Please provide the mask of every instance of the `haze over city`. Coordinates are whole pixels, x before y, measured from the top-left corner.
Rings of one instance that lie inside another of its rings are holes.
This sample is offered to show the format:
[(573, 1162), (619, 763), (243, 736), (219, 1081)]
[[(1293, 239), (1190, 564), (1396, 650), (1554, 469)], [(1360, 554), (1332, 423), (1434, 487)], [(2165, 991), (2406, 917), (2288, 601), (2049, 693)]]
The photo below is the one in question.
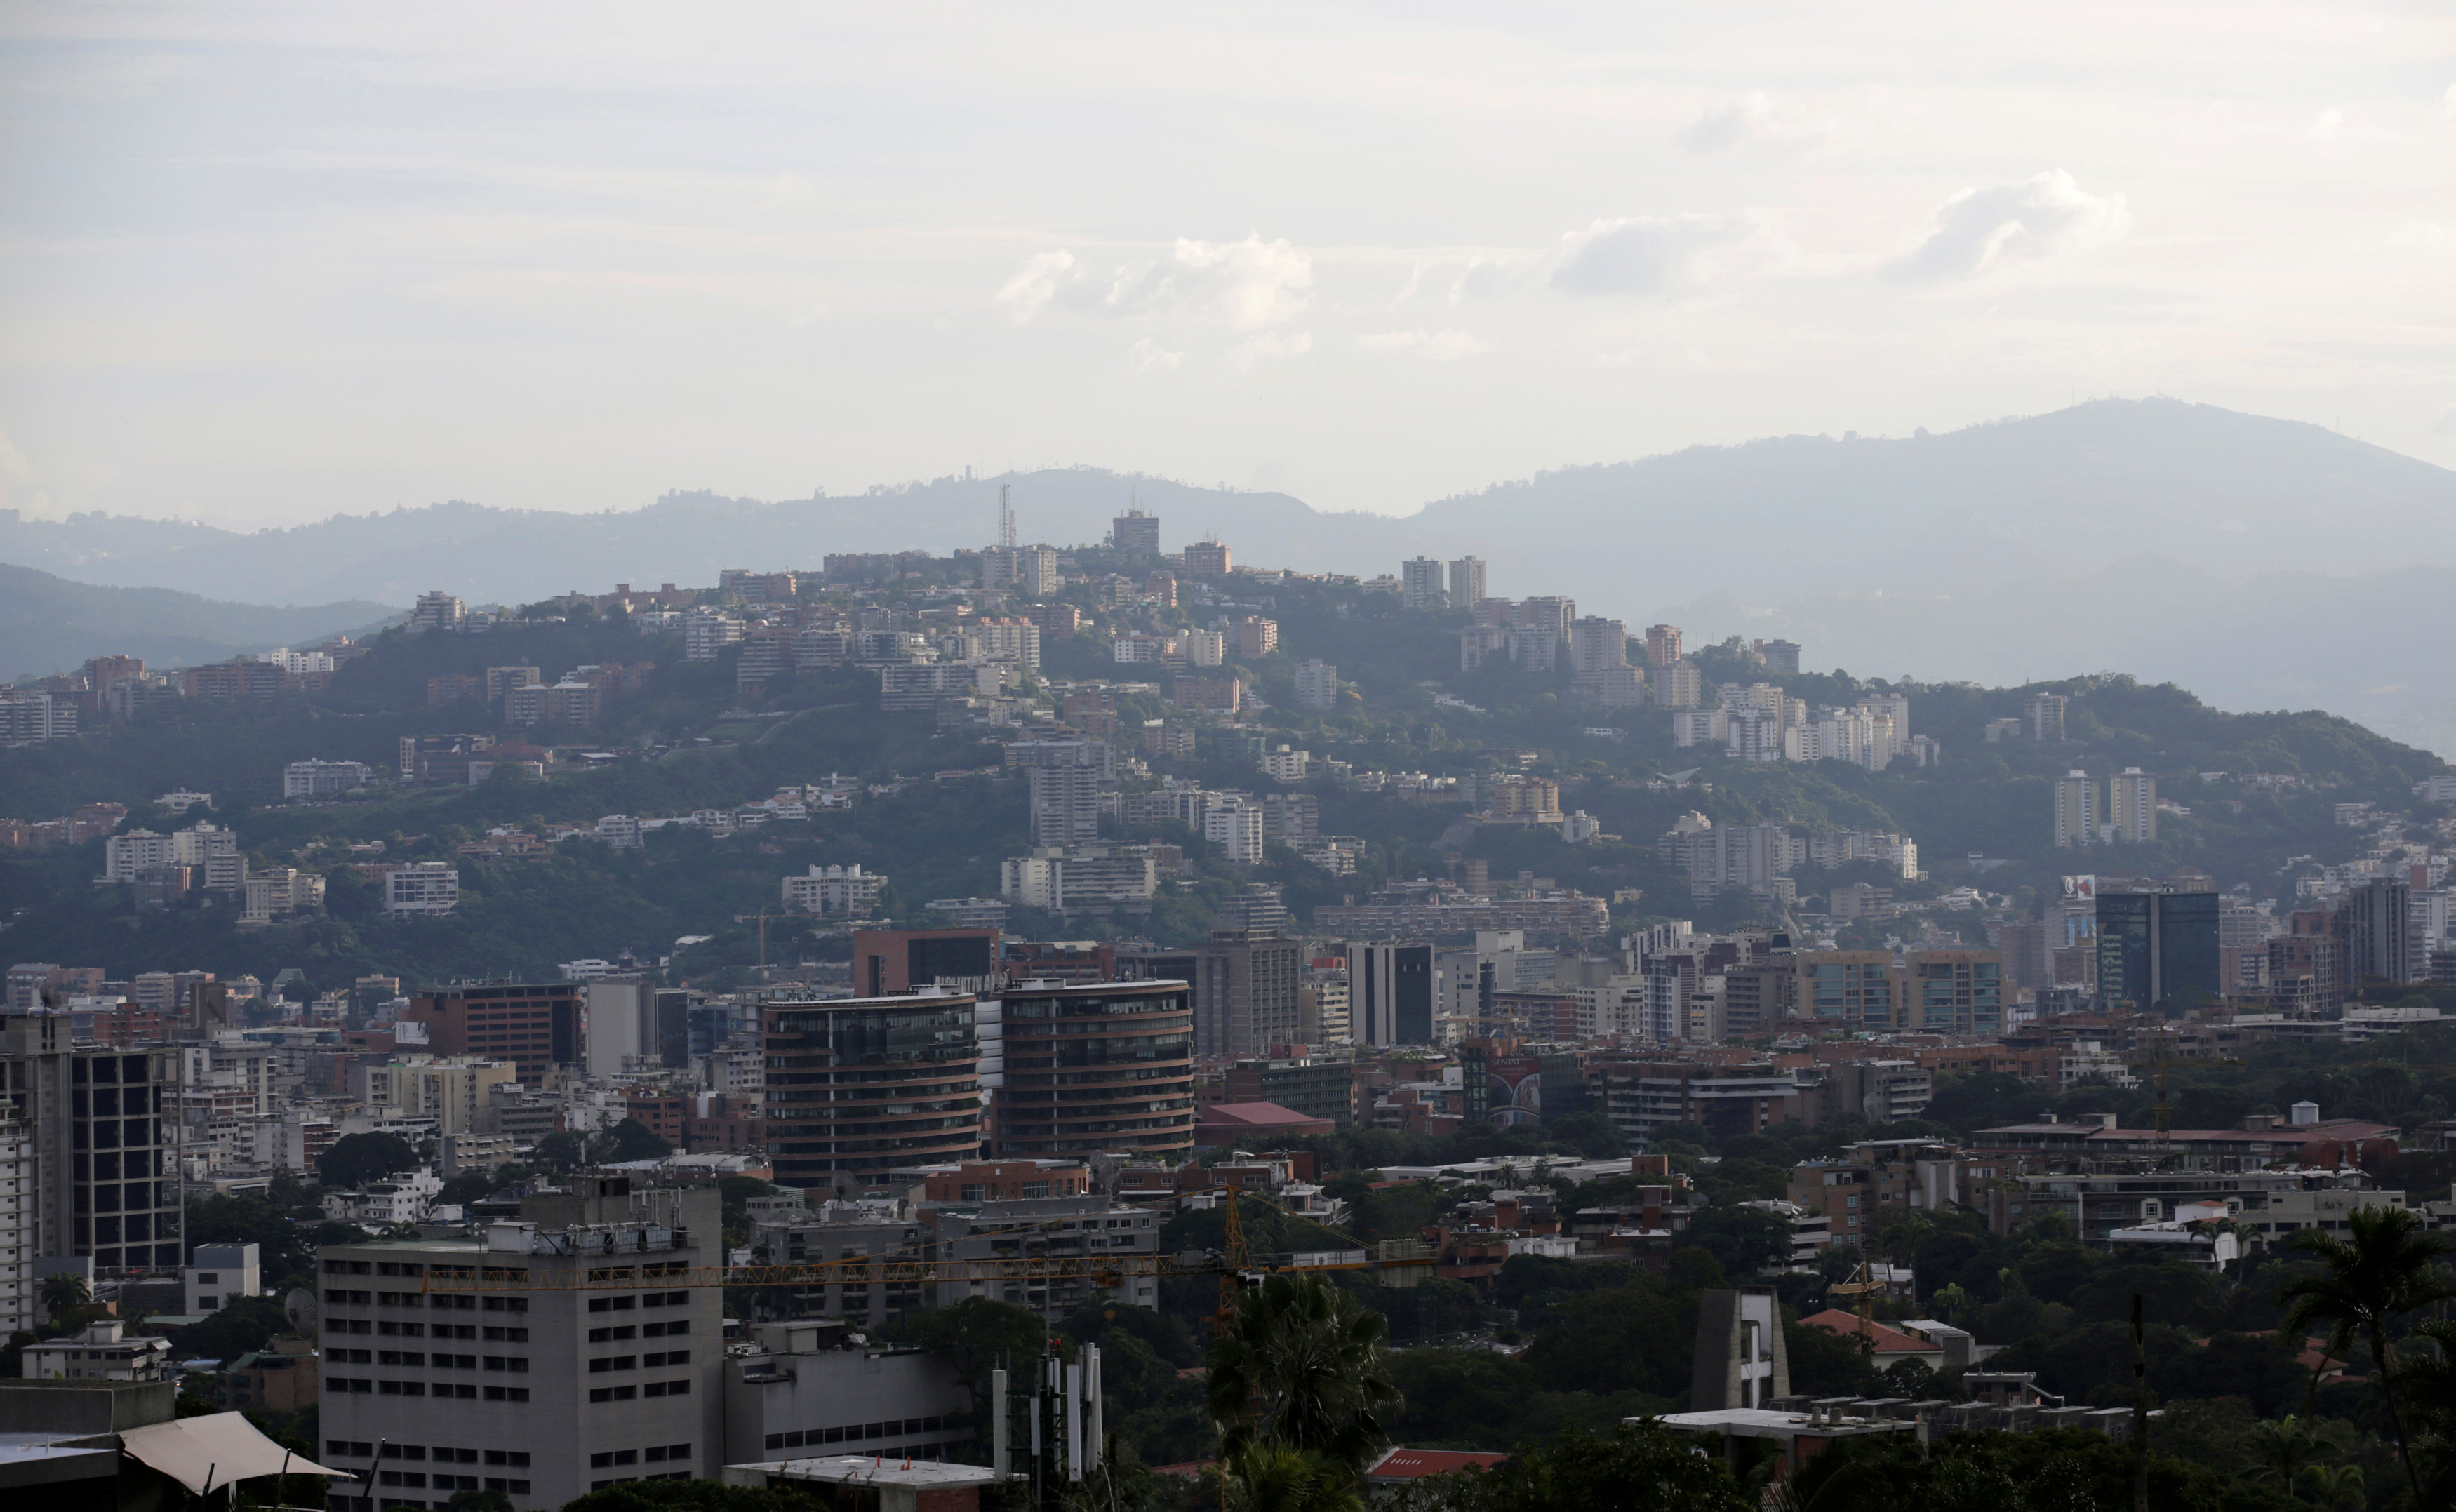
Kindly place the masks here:
[(0, 1506), (358, 1512), (2406, 1512), (2456, 1504), (2456, 30), (2443, 5), (1287, 5), (15, 3), (0, 7)]
[(1838, 10), (1265, 6), (1208, 14), (1129, 7), (974, 8), (909, 16), (807, 8), (24, 6), (0, 18), (10, 128), (0, 160), (0, 503), (36, 513), (96, 509), (246, 528), (459, 499), (509, 508), (633, 509), (673, 487), (764, 498), (1078, 461), (1387, 514), (1538, 470), (1791, 433), (1906, 436), (2113, 395), (2163, 395), (2322, 424), (2434, 462), (2456, 461), (2445, 304), (2456, 228), (2456, 73), (2446, 18), (2427, 6), (2297, 5)]

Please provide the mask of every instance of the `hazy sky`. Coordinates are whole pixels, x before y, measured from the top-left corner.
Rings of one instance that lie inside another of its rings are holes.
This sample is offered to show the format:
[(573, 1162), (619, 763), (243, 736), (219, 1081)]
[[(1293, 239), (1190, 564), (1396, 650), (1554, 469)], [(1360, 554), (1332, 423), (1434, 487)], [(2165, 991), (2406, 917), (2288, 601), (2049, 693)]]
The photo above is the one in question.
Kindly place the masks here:
[(452, 499), (555, 509), (631, 508), (672, 487), (781, 498), (955, 471), (1078, 462), (1296, 492), (1320, 507), (1389, 510), (1539, 469), (1775, 433), (1941, 429), (2103, 393), (2159, 393), (2325, 423), (2456, 465), (2456, 13), (2441, 3), (1933, 5), (1235, 6), (51, 5), (14, 0), (0, 10), (0, 482), (16, 508), (187, 515), (249, 526)]

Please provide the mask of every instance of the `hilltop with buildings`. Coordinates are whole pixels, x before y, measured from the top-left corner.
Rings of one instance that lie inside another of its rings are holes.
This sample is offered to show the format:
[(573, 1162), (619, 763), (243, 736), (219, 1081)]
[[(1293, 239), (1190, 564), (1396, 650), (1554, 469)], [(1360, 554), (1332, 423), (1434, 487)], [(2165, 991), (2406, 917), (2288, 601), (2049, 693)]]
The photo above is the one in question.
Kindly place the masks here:
[[(828, 1444), (975, 1488), (997, 1474), (995, 1421), (1026, 1422), (979, 1360), (1063, 1338), (1071, 1414), (1114, 1400), (1121, 1442), (1156, 1464), (1213, 1454), (1196, 1342), (1231, 1262), (1327, 1278), (1401, 1339), (1393, 1454), (1535, 1454), (1563, 1424), (1771, 1434), (1796, 1471), (1827, 1438), (2070, 1427), (2109, 1450), (2133, 1428), (2118, 1337), (2133, 1292), (2151, 1297), (2160, 1398), (2214, 1402), (2174, 1474), (2214, 1475), (2263, 1417), (2306, 1400), (2305, 1344), (2268, 1338), (2295, 1237), (2390, 1211), (2453, 1233), (2456, 780), (2438, 760), (2323, 715), (2231, 715), (2118, 675), (2000, 689), (1814, 671), (1814, 647), (1621, 623), (1471, 556), (1401, 559), (1371, 577), (1248, 568), (1231, 540), (1165, 541), (1161, 517), (1132, 508), (1093, 546), (1041, 544), (1007, 509), (977, 550), (856, 554), (503, 606), (427, 589), (400, 626), (168, 673), (118, 655), (12, 693), (0, 852), (9, 1157), (46, 1196), (0, 1215), (0, 1303), (15, 1307), (21, 1369), (172, 1374), (317, 1442), (326, 1467), (409, 1492), (448, 1472), (527, 1509), (644, 1476), (762, 1475)], [(315, 1295), (314, 1340), (262, 1293)], [(2320, 1359), (2331, 1412), (2365, 1391)], [(1394, 1484), (1439, 1460), (1377, 1461)]]

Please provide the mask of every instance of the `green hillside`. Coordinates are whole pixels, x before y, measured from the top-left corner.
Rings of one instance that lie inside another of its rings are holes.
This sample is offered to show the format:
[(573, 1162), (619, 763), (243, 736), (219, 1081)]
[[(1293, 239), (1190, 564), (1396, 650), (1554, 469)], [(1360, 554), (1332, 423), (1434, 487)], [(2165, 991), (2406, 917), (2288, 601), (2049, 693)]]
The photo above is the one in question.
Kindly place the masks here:
[[(641, 636), (622, 622), (528, 623), (482, 636), (382, 635), (322, 693), (249, 705), (196, 702), (67, 742), (0, 751), (0, 799), (10, 818), (47, 819), (92, 800), (130, 804), (133, 822), (171, 828), (150, 799), (182, 787), (211, 791), (257, 865), (333, 869), (326, 917), (249, 933), (208, 907), (136, 916), (122, 889), (95, 889), (101, 844), (0, 857), (0, 945), (12, 958), (108, 965), (114, 975), (189, 965), (230, 973), (300, 967), (322, 986), (375, 970), (417, 979), (474, 973), (536, 974), (581, 956), (664, 955), (683, 934), (715, 936), (678, 962), (678, 973), (716, 981), (754, 959), (757, 912), (776, 907), (779, 877), (810, 865), (858, 864), (890, 876), (896, 914), (918, 922), (930, 899), (997, 893), (999, 862), (1026, 846), (1027, 793), (1018, 780), (978, 774), (1002, 755), (985, 732), (938, 730), (933, 715), (879, 713), (873, 678), (853, 672), (780, 679), (759, 708), (736, 709), (730, 662), (685, 664), (675, 636)], [(1873, 773), (1839, 763), (1755, 765), (1672, 746), (1661, 710), (1603, 711), (1576, 702), (1568, 678), (1457, 670), (1456, 617), (1406, 611), (1391, 598), (1335, 583), (1240, 585), (1240, 602), (1186, 613), (1269, 616), (1281, 625), (1280, 650), (1243, 669), (1268, 704), (1251, 732), (1363, 768), (1474, 777), (1501, 759), (1561, 781), (1563, 807), (1598, 816), (1607, 838), (1572, 848), (1551, 830), (1471, 826), (1460, 805), (1425, 805), (1316, 780), (1323, 832), (1361, 836), (1369, 847), (1357, 875), (1335, 878), (1284, 850), (1248, 870), (1204, 861), (1187, 834), (1188, 870), (1150, 916), (1149, 932), (1167, 941), (1199, 935), (1220, 895), (1252, 880), (1279, 882), (1295, 912), (1479, 858), (1500, 878), (1526, 870), (1600, 896), (1637, 889), (1615, 920), (1693, 917), (1702, 929), (1747, 921), (1764, 907), (1741, 894), (1698, 906), (1656, 858), (1653, 840), (1692, 808), (1720, 821), (1897, 830), (1918, 840), (1931, 880), (1893, 883), (1908, 898), (1976, 879), (1966, 857), (1986, 856), (1985, 888), (2025, 902), (2077, 866), (2049, 843), (2049, 778), (2076, 764), (2099, 774), (2139, 765), (2190, 814), (2165, 814), (2160, 842), (2091, 861), (2159, 876), (2191, 866), (2266, 896), (2285, 886), (2280, 868), (2347, 859), (2358, 835), (2333, 823), (2337, 802), (2412, 808), (2411, 784), (2444, 764), (2325, 714), (2225, 715), (2179, 689), (2113, 677), (2044, 685), (2072, 699), (2065, 746), (1983, 743), (1986, 721), (2016, 715), (2030, 689), (1907, 684), (1914, 729), (1944, 743), (1940, 766)], [(612, 700), (598, 729), (543, 733), (567, 748), (627, 751), (610, 767), (454, 789), (383, 789), (364, 798), (300, 808), (278, 805), (280, 766), (309, 756), (392, 766), (400, 735), (491, 727), (481, 707), (425, 705), (427, 678), (486, 665), (656, 662), (643, 693)], [(386, 921), (344, 860), (441, 859), (492, 828), (593, 823), (601, 815), (665, 816), (755, 801), (833, 772), (900, 790), (864, 794), (856, 807), (725, 838), (671, 828), (626, 855), (585, 841), (490, 871), (465, 866), (461, 910), (443, 921)], [(1268, 782), (1207, 733), (1195, 758), (1152, 767), (1216, 787), (1264, 788)], [(1084, 636), (1049, 644), (1048, 676), (1114, 677), (1105, 618)], [(1333, 662), (1355, 691), (1324, 714), (1295, 708), (1294, 666), (1311, 655)], [(1779, 680), (1813, 703), (1897, 685), (1832, 673)], [(841, 954), (842, 944), (770, 923), (770, 958)], [(2235, 777), (2255, 770), (2302, 780), (2283, 792), (2244, 787)], [(1873, 871), (1798, 877), (1809, 895)], [(1700, 656), (1714, 676), (1740, 671), (1726, 649)], [(1698, 780), (1676, 789), (1652, 778), (1694, 766)], [(1058, 920), (1021, 917), (1019, 930), (1055, 932)]]

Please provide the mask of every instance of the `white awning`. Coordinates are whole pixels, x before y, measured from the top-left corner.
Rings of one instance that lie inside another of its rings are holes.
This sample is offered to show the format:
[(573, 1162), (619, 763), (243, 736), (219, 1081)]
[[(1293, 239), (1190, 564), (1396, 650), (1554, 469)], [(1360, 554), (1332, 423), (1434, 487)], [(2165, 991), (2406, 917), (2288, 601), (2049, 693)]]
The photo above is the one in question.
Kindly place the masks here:
[(225, 1412), (126, 1430), (120, 1436), (125, 1452), (200, 1495), (236, 1481), (285, 1473), (352, 1479), (350, 1472), (333, 1470), (291, 1454), (262, 1434), (238, 1412)]

